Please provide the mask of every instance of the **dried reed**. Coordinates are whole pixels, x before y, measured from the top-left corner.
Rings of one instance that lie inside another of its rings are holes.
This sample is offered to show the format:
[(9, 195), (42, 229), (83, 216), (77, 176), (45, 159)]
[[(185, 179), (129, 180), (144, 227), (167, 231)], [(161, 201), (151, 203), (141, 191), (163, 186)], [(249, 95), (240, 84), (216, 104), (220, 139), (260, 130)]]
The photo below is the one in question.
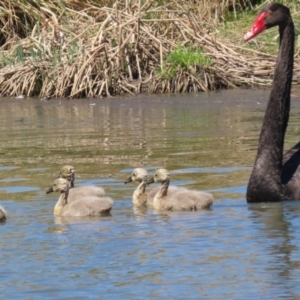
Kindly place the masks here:
[[(0, 52), (0, 95), (11, 96), (22, 94), (27, 96), (68, 97), (101, 97), (122, 94), (135, 94), (143, 92), (158, 93), (189, 92), (202, 91), (240, 86), (269, 85), (274, 66), (275, 57), (250, 50), (216, 37), (216, 33), (211, 31), (201, 17), (211, 18), (212, 13), (220, 19), (229, 5), (229, 1), (209, 1), (215, 5), (209, 5), (203, 0), (203, 5), (190, 1), (181, 3), (174, 1), (161, 6), (152, 0), (140, 1), (115, 1), (111, 2), (97, 1), (66, 1), (65, 6), (61, 7), (61, 1), (42, 2), (38, 8), (35, 1), (29, 1), (25, 6), (24, 1), (2, 1), (3, 11), (0, 16), (2, 48)], [(199, 47), (210, 61), (208, 65), (195, 64), (185, 68), (178, 67), (173, 76), (165, 76), (174, 66), (166, 61), (167, 55), (176, 49), (178, 45)]]

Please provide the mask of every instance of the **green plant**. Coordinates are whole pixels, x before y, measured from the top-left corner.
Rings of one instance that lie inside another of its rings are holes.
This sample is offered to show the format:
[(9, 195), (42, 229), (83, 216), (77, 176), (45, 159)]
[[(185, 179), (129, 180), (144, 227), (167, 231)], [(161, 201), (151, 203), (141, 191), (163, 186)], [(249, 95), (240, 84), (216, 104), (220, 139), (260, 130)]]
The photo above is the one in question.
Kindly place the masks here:
[(15, 59), (16, 63), (23, 62), (25, 61), (25, 55), (23, 46), (21, 44), (17, 44), (19, 45), (16, 47), (15, 55)]
[(211, 59), (204, 54), (202, 49), (198, 47), (194, 46), (190, 46), (186, 47), (180, 45), (168, 54), (166, 58), (166, 67), (158, 72), (160, 76), (171, 78), (175, 76), (177, 71), (180, 69), (184, 71), (188, 71), (192, 67), (196, 66), (203, 67), (208, 67), (211, 63)]

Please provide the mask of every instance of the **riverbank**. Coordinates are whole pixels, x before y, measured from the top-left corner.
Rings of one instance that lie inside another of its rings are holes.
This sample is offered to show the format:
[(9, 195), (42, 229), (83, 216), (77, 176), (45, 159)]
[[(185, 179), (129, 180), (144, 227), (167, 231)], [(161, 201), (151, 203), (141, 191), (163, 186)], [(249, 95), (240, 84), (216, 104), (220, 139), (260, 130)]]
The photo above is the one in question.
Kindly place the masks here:
[[(68, 1), (64, 3), (53, 1), (44, 1), (37, 6), (34, 1), (30, 1), (25, 5), (18, 1), (8, 1), (6, 9), (7, 15), (2, 20), (0, 66), (0, 94), (4, 96), (15, 96), (20, 95), (46, 97), (102, 97), (125, 94), (193, 92), (212, 90), (223, 88), (269, 86), (271, 82), (276, 56), (278, 34), (276, 30), (272, 30), (261, 39), (244, 44), (243, 35), (252, 24), (256, 11), (245, 13), (241, 16), (235, 16), (234, 21), (222, 21), (222, 11), (216, 20), (211, 11), (216, 11), (216, 7), (197, 6), (191, 2), (160, 3), (149, 0), (144, 2), (136, 1), (117, 1), (113, 3), (92, 1)], [(294, 82), (300, 82), (300, 63), (297, 44), (295, 60)], [(292, 12), (298, 19), (298, 14), (295, 8)]]

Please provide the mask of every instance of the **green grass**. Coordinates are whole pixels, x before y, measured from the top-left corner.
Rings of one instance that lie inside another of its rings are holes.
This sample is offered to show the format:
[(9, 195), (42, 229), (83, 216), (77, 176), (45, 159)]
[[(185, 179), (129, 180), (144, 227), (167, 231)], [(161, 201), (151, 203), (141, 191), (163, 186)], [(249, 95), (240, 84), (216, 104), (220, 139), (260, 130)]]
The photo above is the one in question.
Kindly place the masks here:
[(16, 63), (22, 62), (23, 64), (25, 60), (25, 55), (23, 46), (20, 44), (19, 44), (16, 49), (15, 54)]
[(188, 71), (192, 67), (198, 66), (199, 67), (203, 67), (210, 66), (211, 62), (210, 58), (204, 55), (202, 49), (193, 46), (189, 46), (185, 47), (180, 45), (166, 56), (165, 62), (165, 66), (164, 70), (159, 70), (159, 75), (169, 79), (173, 78), (178, 70)]
[(180, 46), (178, 46), (175, 50), (168, 54), (167, 59), (166, 57), (166, 62), (169, 63), (173, 64), (174, 66), (178, 66), (185, 70), (186, 70), (191, 66), (198, 65), (202, 66), (206, 66), (210, 65), (211, 62), (209, 58), (204, 55), (202, 49), (190, 46), (186, 47)]

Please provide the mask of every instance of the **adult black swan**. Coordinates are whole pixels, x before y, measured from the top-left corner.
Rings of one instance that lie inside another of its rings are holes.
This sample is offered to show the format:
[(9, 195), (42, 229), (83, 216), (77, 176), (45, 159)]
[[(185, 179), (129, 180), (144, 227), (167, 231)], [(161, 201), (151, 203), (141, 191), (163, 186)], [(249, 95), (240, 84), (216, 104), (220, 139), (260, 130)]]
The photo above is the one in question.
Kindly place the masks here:
[(248, 41), (260, 33), (264, 30), (275, 26), (279, 26), (280, 41), (280, 48), (274, 74), (272, 87), (264, 118), (260, 136), (256, 159), (248, 185), (247, 192), (247, 202), (276, 202), (286, 200), (300, 200), (300, 143), (297, 144), (283, 155), (284, 139), (289, 117), (290, 103), (290, 96), (293, 68), (294, 44), (294, 25), (289, 10), (286, 6), (276, 3), (272, 3), (265, 6), (259, 14), (249, 32), (245, 34), (244, 39)]

